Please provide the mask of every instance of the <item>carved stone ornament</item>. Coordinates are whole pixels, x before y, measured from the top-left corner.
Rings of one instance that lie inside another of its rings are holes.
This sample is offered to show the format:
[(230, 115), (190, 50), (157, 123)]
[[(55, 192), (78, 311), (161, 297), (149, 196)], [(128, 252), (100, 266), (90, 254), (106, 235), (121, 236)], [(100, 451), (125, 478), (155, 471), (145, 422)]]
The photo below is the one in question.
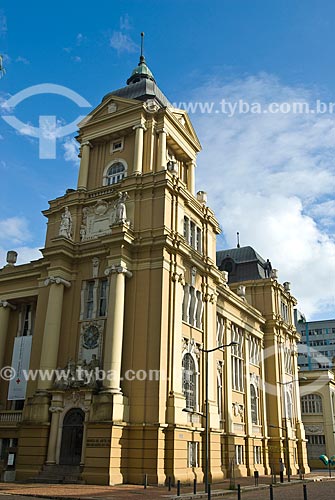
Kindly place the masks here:
[[(98, 389), (101, 384), (101, 382), (98, 377), (99, 368), (97, 360), (94, 357), (91, 362), (76, 363), (70, 359), (64, 369), (58, 371), (57, 377), (54, 383), (54, 388), (62, 390), (73, 390), (78, 391), (82, 388)], [(79, 391), (78, 393), (80, 398)]]
[(236, 417), (240, 416), (242, 422), (243, 422), (244, 416), (244, 407), (243, 405), (236, 402), (232, 404), (233, 412), (234, 416)]
[(322, 433), (323, 431), (323, 427), (321, 424), (320, 426), (314, 425), (305, 425), (305, 432), (314, 433)]
[(155, 99), (147, 99), (144, 103), (144, 107), (147, 112), (150, 113), (155, 113), (161, 108)]
[(94, 257), (92, 260), (92, 276), (93, 278), (97, 278), (99, 274), (99, 265), (100, 261), (98, 257)]
[(110, 203), (104, 200), (100, 200), (93, 206), (83, 208), (82, 223), (80, 229), (80, 235), (81, 241), (86, 241), (99, 238), (99, 237), (112, 234), (112, 226), (122, 223), (130, 223), (127, 220), (126, 201), (129, 197), (127, 192), (119, 193), (116, 200), (114, 203)]
[(73, 225), (72, 221), (72, 217), (68, 207), (65, 207), (64, 213), (61, 216), (61, 221), (59, 231), (59, 236), (62, 236), (68, 239), (72, 240), (72, 225)]
[(109, 114), (113, 113), (117, 111), (118, 107), (116, 103), (113, 102), (111, 103), (107, 106), (107, 111)]
[(80, 362), (88, 364), (92, 362), (92, 360), (99, 365), (101, 359), (102, 351), (102, 343), (104, 324), (104, 320), (97, 320), (93, 321), (86, 321), (81, 323), (80, 328), (80, 332), (79, 357)]

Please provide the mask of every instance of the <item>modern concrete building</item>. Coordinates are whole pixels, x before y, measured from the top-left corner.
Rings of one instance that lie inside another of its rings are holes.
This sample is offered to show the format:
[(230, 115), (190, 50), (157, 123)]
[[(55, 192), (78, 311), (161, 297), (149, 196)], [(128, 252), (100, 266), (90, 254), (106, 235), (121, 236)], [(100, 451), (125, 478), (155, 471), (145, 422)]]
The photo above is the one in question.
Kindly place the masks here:
[[(15, 252), (9, 253), (6, 265), (0, 270), (0, 365), (14, 367), (14, 374), (3, 369), (0, 385), (0, 433), (4, 474), (19, 480), (64, 478), (100, 484), (139, 483), (147, 473), (150, 483), (164, 483), (170, 475), (173, 481), (203, 480), (208, 464), (210, 481), (217, 481), (229, 475), (233, 463), (236, 475), (270, 474), (270, 465), (278, 470), (280, 457), (288, 462), (293, 473), (300, 469), (307, 471), (306, 444), (300, 410), (296, 344), (299, 338), (293, 323), (293, 308), (296, 304), (287, 284), (281, 285), (273, 271), (252, 249), (244, 250), (255, 258), (264, 275), (244, 275), (244, 280), (231, 282), (220, 253), (216, 254), (216, 237), (221, 229), (203, 191), (195, 192), (195, 163), (200, 144), (186, 112), (172, 107), (158, 87), (142, 56), (126, 86), (105, 96), (100, 105), (79, 124), (80, 169), (77, 189), (68, 189), (64, 195), (52, 201), (44, 214), (47, 219), (47, 230), (42, 259), (17, 267)], [(207, 381), (204, 349), (209, 351)], [(24, 370), (33, 370), (28, 381)], [(206, 430), (209, 438), (206, 448)]]
[(298, 359), (298, 363), (301, 370), (307, 370), (332, 369), (334, 365), (335, 355), (335, 320), (306, 321), (304, 317), (299, 311), (295, 311), (296, 322), (296, 327), (301, 336), (301, 340), (298, 346), (298, 350), (299, 354)]

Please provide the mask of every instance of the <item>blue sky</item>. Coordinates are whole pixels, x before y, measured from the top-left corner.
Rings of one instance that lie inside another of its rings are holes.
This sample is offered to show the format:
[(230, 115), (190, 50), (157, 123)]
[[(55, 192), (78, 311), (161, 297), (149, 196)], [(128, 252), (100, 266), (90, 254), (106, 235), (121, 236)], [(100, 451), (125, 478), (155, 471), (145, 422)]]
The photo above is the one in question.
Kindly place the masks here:
[[(0, 114), (7, 114), (4, 104), (9, 97), (30, 86), (47, 83), (62, 85), (78, 93), (95, 107), (105, 94), (124, 85), (138, 59), (140, 31), (146, 32), (144, 53), (160, 87), (172, 102), (219, 102), (224, 98), (233, 102), (241, 99), (266, 105), (274, 101), (284, 102), (303, 101), (313, 104), (318, 99), (326, 102), (335, 101), (335, 68), (333, 62), (335, 3), (331, 0), (324, 0), (321, 4), (308, 0), (225, 0), (204, 2), (196, 0), (146, 1), (118, 1), (84, 4), (60, 1), (56, 3), (3, 1), (0, 6), (0, 54), (4, 55), (5, 75), (0, 81)], [(210, 204), (214, 207), (224, 231), (219, 246), (234, 247), (236, 230), (241, 232), (242, 244), (251, 244), (278, 269), (280, 281), (290, 281), (303, 309), (310, 318), (335, 317), (335, 286), (331, 277), (335, 264), (334, 220), (335, 214), (334, 188), (335, 132), (334, 113), (307, 115), (282, 114), (262, 116), (239, 113), (231, 117), (222, 114), (202, 113), (198, 111), (190, 115), (204, 147), (198, 161), (198, 187), (208, 191)], [(50, 160), (38, 159), (38, 140), (17, 132), (0, 118), (0, 258), (8, 248), (19, 248), (22, 260), (34, 257), (37, 249), (43, 246), (46, 221), (40, 212), (48, 207), (48, 200), (63, 194), (68, 187), (75, 187), (77, 175), (76, 153), (70, 136), (57, 140), (57, 158)], [(55, 114), (60, 124), (65, 124), (91, 109), (79, 109), (75, 104), (61, 96), (42, 95), (30, 97), (15, 108), (15, 116), (29, 125), (38, 125), (38, 116)]]

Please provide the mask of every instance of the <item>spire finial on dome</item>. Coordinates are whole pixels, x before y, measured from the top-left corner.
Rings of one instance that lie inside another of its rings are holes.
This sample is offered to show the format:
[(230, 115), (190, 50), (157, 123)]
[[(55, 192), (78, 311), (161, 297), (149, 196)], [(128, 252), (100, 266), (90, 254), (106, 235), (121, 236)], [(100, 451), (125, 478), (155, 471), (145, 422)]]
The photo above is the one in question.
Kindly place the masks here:
[(146, 63), (144, 53), (144, 32), (141, 32), (141, 43), (140, 58), (138, 66), (134, 69), (130, 77), (127, 81), (127, 86), (131, 83), (137, 83), (141, 80), (146, 79), (153, 81), (155, 84), (155, 80), (153, 75)]
[(145, 33), (143, 32), (141, 32), (141, 48), (140, 59), (140, 63), (145, 61), (144, 52), (144, 39)]

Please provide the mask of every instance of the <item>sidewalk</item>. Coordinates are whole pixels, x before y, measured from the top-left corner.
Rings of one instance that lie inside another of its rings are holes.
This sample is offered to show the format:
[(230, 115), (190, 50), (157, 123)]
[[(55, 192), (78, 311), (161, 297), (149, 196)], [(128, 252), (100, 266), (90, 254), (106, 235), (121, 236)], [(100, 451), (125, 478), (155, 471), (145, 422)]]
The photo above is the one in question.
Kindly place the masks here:
[[(75, 500), (84, 499), (88, 500), (131, 499), (139, 498), (151, 500), (163, 498), (170, 499), (180, 498), (182, 500), (207, 498), (204, 492), (204, 484), (198, 485), (198, 495), (193, 495), (193, 486), (181, 486), (181, 496), (177, 497), (175, 487), (169, 492), (167, 487), (148, 486), (147, 490), (143, 486), (133, 485), (105, 486), (84, 485), (42, 484), (34, 484), (0, 483), (0, 494), (5, 495), (10, 495), (31, 496), (37, 498), (50, 498), (60, 500)], [(259, 486), (255, 487), (253, 477), (245, 477), (236, 479), (236, 489), (239, 483), (241, 486), (243, 499), (249, 498), (252, 491), (255, 498), (262, 499), (261, 492), (266, 492), (266, 498), (269, 498), (268, 493), (269, 486), (271, 483), (271, 476), (261, 476), (259, 479)], [(215, 483), (212, 487), (212, 498), (216, 498), (224, 496), (237, 498), (237, 491), (229, 490), (230, 479), (226, 479), (221, 483)], [(274, 491), (278, 492), (278, 489), (285, 488), (285, 494), (288, 493), (286, 488), (297, 487), (302, 488), (302, 482), (297, 476), (293, 476), (290, 484), (285, 481), (282, 485), (277, 477), (277, 482), (274, 486)], [(330, 482), (326, 471), (319, 472), (306, 475), (305, 479), (308, 483), (314, 481)], [(335, 485), (332, 481), (332, 489), (335, 498)], [(335, 477), (330, 478), (335, 480)]]

